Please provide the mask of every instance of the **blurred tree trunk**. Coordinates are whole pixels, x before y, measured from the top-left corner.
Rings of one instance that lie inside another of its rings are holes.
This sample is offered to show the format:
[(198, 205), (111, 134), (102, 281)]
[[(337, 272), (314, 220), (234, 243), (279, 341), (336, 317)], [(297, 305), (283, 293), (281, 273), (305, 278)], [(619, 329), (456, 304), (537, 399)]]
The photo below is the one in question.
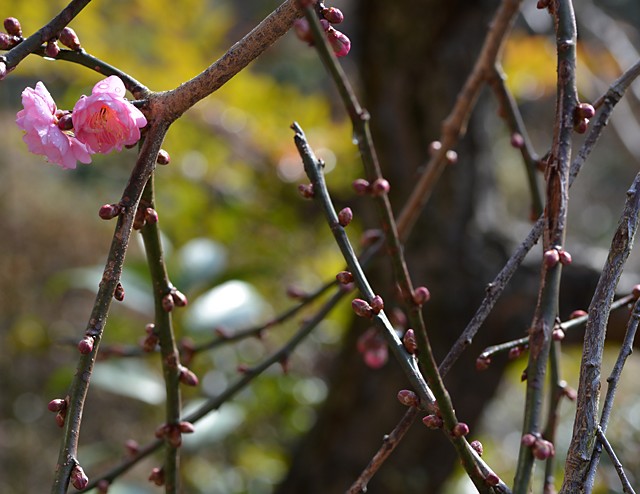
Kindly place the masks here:
[[(360, 33), (353, 40), (354, 51), (359, 60), (360, 92), (365, 107), (371, 112), (374, 137), (385, 175), (392, 185), (391, 200), (398, 213), (428, 156), (429, 142), (439, 136), (441, 124), (472, 67), (497, 4), (493, 1), (453, 0), (446, 2), (431, 0), (385, 2), (378, 0), (361, 0), (350, 16)], [(458, 146), (459, 162), (447, 169), (405, 249), (415, 286), (428, 285), (433, 297), (425, 307), (425, 318), (436, 356), (439, 362), (475, 312), (487, 286), (506, 260), (511, 247), (501, 238), (478, 228), (477, 215), (492, 187), (493, 179), (482, 110), (488, 107), (482, 100), (470, 123), (466, 138)], [(343, 493), (362, 471), (381, 444), (383, 435), (391, 431), (406, 410), (395, 400), (396, 392), (408, 384), (393, 360), (380, 370), (367, 369), (354, 346), (363, 329), (361, 321), (355, 321), (344, 342), (343, 350), (332, 365), (329, 397), (318, 413), (317, 422), (294, 452), (290, 473), (277, 492), (283, 494)], [(460, 420), (470, 424), (472, 438), (476, 423), (498, 385), (506, 361), (502, 358), (483, 373), (475, 371), (475, 360), (480, 350), (488, 345), (523, 335), (533, 312), (538, 276), (524, 274), (513, 284), (518, 290), (507, 292), (476, 340), (445, 379)], [(457, 463), (453, 449), (441, 431), (430, 431), (417, 420), (401, 444), (368, 487), (370, 493), (437, 493)], [(379, 287), (393, 287), (388, 261), (381, 259), (369, 270), (375, 290), (383, 296), (387, 308), (394, 297), (391, 289), (385, 292)], [(369, 215), (366, 203), (358, 214)], [(371, 226), (376, 223), (374, 217), (365, 218)]]

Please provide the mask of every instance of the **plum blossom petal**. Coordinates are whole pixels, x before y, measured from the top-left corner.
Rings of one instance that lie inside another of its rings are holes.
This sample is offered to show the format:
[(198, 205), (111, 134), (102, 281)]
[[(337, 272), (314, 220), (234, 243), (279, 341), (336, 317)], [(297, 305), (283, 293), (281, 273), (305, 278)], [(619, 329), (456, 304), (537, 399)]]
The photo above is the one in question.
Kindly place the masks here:
[(72, 116), (74, 131), (78, 139), (85, 144), (90, 151), (105, 154), (115, 149), (119, 151), (126, 145), (134, 145), (140, 138), (140, 128), (147, 124), (146, 118), (139, 110), (124, 98), (125, 92), (125, 87), (122, 81), (116, 76), (110, 76), (95, 85), (90, 96), (82, 96), (75, 106)]
[(89, 150), (71, 134), (63, 131), (58, 126), (57, 110), (54, 100), (42, 82), (37, 82), (35, 89), (27, 87), (22, 94), (22, 101), (24, 109), (17, 113), (16, 124), (25, 131), (23, 138), (30, 152), (40, 155), (44, 155), (48, 161), (55, 163), (66, 169), (76, 168), (77, 162), (90, 163), (91, 159)]

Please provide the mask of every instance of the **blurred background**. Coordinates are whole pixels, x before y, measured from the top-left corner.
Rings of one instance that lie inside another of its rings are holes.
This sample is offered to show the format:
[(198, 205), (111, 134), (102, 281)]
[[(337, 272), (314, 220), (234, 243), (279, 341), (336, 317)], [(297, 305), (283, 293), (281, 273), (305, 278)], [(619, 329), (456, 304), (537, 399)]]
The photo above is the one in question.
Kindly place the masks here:
[[(253, 64), (173, 125), (164, 145), (173, 160), (156, 173), (157, 205), (171, 280), (190, 299), (189, 307), (175, 313), (178, 337), (207, 342), (218, 328), (230, 333), (264, 322), (295, 304), (286, 294), (292, 290), (313, 291), (343, 268), (340, 255), (316, 206), (298, 197), (297, 183), (306, 182), (288, 125), (298, 120), (318, 155), (326, 162), (327, 178), (337, 207), (351, 206), (357, 214), (349, 232), (355, 243), (362, 231), (377, 226), (370, 202), (354, 195), (350, 183), (364, 174), (342, 106), (314, 51), (290, 33)], [(115, 225), (97, 218), (100, 205), (118, 201), (135, 160), (135, 150), (94, 158), (93, 163), (67, 172), (29, 153), (14, 122), (23, 88), (43, 81), (61, 109), (68, 109), (101, 78), (88, 69), (31, 56), (0, 83), (0, 321), (0, 493), (47, 492), (53, 476), (61, 434), (46, 403), (65, 394), (77, 361), (75, 343), (84, 332)], [(347, 490), (405, 411), (394, 395), (408, 385), (392, 360), (378, 370), (365, 366), (355, 346), (367, 327), (354, 319), (346, 299), (292, 355), (287, 375), (276, 365), (221, 409), (196, 425), (196, 434), (186, 438), (183, 465), (184, 493), (338, 493)], [(399, 211), (428, 156), (428, 150), (472, 66), (497, 1), (335, 1), (347, 18), (340, 29), (352, 39), (352, 51), (342, 62), (372, 118), (373, 130), (395, 211)], [(472, 114), (468, 134), (458, 147), (459, 162), (448, 169), (405, 249), (415, 285), (427, 284), (433, 297), (424, 310), (437, 358), (442, 359), (483, 298), (484, 290), (529, 228), (530, 201), (524, 169), (491, 93), (486, 89)], [(276, 7), (279, 3), (183, 0), (93, 2), (71, 23), (87, 52), (123, 69), (155, 91), (170, 89), (200, 72)], [(517, 454), (524, 388), (519, 379), (527, 361), (498, 358), (485, 373), (475, 372), (475, 357), (486, 346), (524, 335), (535, 308), (540, 251), (534, 250), (470, 349), (446, 379), (460, 419), (472, 425), (471, 438), (483, 440), (486, 459), (509, 484)], [(638, 83), (616, 110), (609, 129), (572, 190), (567, 246), (575, 262), (565, 273), (560, 316), (587, 307), (640, 156), (638, 109)], [(90, 479), (124, 458), (127, 439), (146, 444), (163, 418), (164, 387), (157, 357), (107, 358), (97, 364), (83, 422), (80, 459)], [(542, 156), (550, 146), (555, 100), (554, 30), (547, 13), (526, 2), (506, 49), (503, 64), (538, 153)], [(582, 101), (594, 101), (620, 73), (638, 60), (640, 5), (630, 0), (576, 4), (579, 29), (579, 90)], [(469, 487), (444, 436), (417, 423), (368, 489), (374, 493), (465, 493)], [(262, 339), (249, 339), (197, 356), (192, 365), (202, 384), (196, 389), (183, 389), (187, 412), (238, 379), (238, 365), (254, 365), (284, 344), (317, 303), (293, 321), (266, 331)], [(138, 345), (152, 316), (152, 298), (139, 234), (133, 235), (123, 275), (125, 302), (113, 304), (101, 350)], [(634, 376), (640, 364), (632, 356), (618, 398), (609, 436), (632, 479), (640, 477), (640, 402)], [(17, 16), (27, 36), (47, 23), (67, 2), (3, 0), (0, 17)], [(109, 489), (110, 494), (158, 492), (146, 479), (163, 458), (159, 454), (140, 463)], [(381, 257), (368, 272), (390, 309), (398, 304), (387, 261)], [(580, 331), (563, 346), (563, 376), (573, 387), (577, 384)], [(564, 401), (557, 445), (559, 470), (571, 433), (572, 404)], [(597, 493), (621, 492), (614, 470), (604, 457)], [(626, 321), (623, 313), (612, 321), (609, 362), (613, 362)], [(638, 256), (633, 253), (621, 293), (637, 282)]]

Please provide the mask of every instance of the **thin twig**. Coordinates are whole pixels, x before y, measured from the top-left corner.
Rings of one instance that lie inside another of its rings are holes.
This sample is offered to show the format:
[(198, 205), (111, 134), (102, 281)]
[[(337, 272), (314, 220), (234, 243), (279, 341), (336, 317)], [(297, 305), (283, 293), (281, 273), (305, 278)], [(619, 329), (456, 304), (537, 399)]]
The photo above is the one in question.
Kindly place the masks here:
[(410, 407), (403, 416), (392, 432), (384, 437), (382, 445), (358, 478), (346, 492), (346, 494), (358, 494), (366, 492), (368, 483), (400, 442), (419, 414), (419, 409), (415, 407)]
[(603, 430), (599, 425), (596, 430), (598, 441), (603, 445), (613, 464), (619, 477), (623, 487), (623, 492), (629, 494), (636, 494), (628, 479), (625, 473), (622, 465), (616, 455), (611, 445), (607, 439)]
[[(546, 174), (546, 203), (544, 219), (545, 223), (543, 242), (544, 251), (562, 255), (566, 228), (571, 153), (574, 113), (578, 100), (575, 80), (577, 31), (571, 0), (559, 0), (552, 4), (556, 28), (557, 62), (558, 71), (556, 111), (553, 145), (547, 163)], [(557, 315), (562, 262), (553, 263), (542, 262), (541, 284), (534, 317), (529, 333), (529, 363), (527, 369), (527, 383), (523, 430), (523, 435), (528, 434), (538, 437), (541, 431), (541, 413), (545, 376), (552, 340), (551, 336)], [(531, 446), (522, 442), (520, 449), (514, 483), (514, 494), (524, 494), (529, 492), (534, 460)]]
[(588, 470), (597, 428), (598, 398), (600, 391), (600, 377), (606, 329), (613, 297), (625, 263), (630, 253), (640, 217), (640, 174), (638, 174), (627, 194), (627, 199), (620, 222), (612, 240), (608, 258), (601, 274), (588, 311), (589, 317), (585, 332), (573, 435), (565, 464), (565, 477), (561, 494), (577, 493), (584, 484)]
[(89, 4), (91, 0), (72, 0), (65, 8), (48, 23), (40, 29), (7, 52), (5, 55), (0, 57), (0, 61), (5, 62), (7, 70), (10, 70), (19, 64), (26, 57), (40, 48), (42, 44), (57, 36), (64, 27), (74, 18)]
[[(146, 222), (141, 231), (151, 278), (154, 300), (155, 324), (153, 331), (158, 336), (162, 369), (165, 383), (166, 396), (165, 403), (165, 421), (163, 425), (165, 444), (165, 460), (163, 468), (163, 475), (166, 494), (176, 494), (180, 492), (179, 461), (179, 449), (181, 442), (180, 418), (181, 420), (180, 363), (170, 310), (165, 307), (164, 298), (172, 297), (171, 292), (172, 287), (167, 273), (159, 230), (157, 222)], [(143, 193), (144, 207), (155, 207), (154, 178), (153, 174), (148, 181)]]
[[(632, 312), (630, 316), (625, 334), (617, 359), (609, 376), (607, 379), (608, 385), (606, 396), (604, 402), (600, 420), (599, 427), (603, 434), (606, 432), (613, 405), (618, 383), (620, 379), (626, 360), (631, 354), (633, 350), (633, 344), (640, 320), (640, 299), (635, 304)], [(587, 491), (591, 490), (595, 480), (595, 476), (602, 448), (602, 442), (597, 442), (594, 448), (588, 470), (585, 484)]]

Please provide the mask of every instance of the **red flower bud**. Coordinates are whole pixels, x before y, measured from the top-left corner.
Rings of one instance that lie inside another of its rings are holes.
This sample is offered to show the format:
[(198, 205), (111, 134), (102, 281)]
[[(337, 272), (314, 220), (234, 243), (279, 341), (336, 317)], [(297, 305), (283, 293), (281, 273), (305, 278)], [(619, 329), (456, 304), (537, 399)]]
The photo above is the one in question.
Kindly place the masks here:
[(166, 312), (171, 312), (175, 306), (175, 303), (171, 293), (168, 293), (163, 297), (161, 302), (163, 310)]
[(482, 443), (478, 440), (475, 440), (470, 443), (471, 448), (472, 448), (477, 452), (479, 456), (482, 456), (483, 452), (483, 447)]
[(452, 435), (455, 437), (461, 437), (465, 436), (469, 434), (469, 428), (467, 424), (462, 422), (458, 422), (454, 427), (452, 430)]
[(540, 460), (545, 460), (555, 455), (555, 450), (554, 445), (550, 442), (546, 440), (542, 439), (537, 439), (533, 446), (532, 450), (534, 457)]
[(70, 482), (76, 489), (81, 490), (85, 489), (89, 482), (89, 480), (84, 471), (80, 465), (76, 464), (73, 469), (70, 476)]
[(49, 402), (48, 406), (48, 410), (52, 412), (59, 412), (66, 409), (67, 407), (67, 403), (65, 399), (54, 399)]
[(186, 296), (180, 291), (176, 289), (172, 290), (171, 295), (174, 301), (176, 307), (184, 307), (188, 305), (188, 300)]
[(545, 264), (547, 268), (551, 268), (557, 265), (560, 260), (560, 255), (557, 249), (553, 248), (548, 250), (544, 253), (543, 258)]
[(81, 45), (79, 39), (77, 35), (73, 29), (69, 27), (65, 27), (60, 33), (59, 38), (60, 43), (69, 48), (73, 50), (77, 51), (81, 49)]
[(66, 416), (66, 409), (65, 409), (58, 412), (55, 417), (56, 424), (61, 428), (64, 427)]
[(78, 349), (81, 354), (88, 354), (92, 352), (94, 344), (94, 338), (90, 336), (85, 336), (78, 344)]
[(491, 472), (485, 477), (485, 481), (486, 485), (493, 487), (498, 485), (500, 482), (500, 478), (495, 473)]
[(491, 357), (481, 356), (476, 359), (476, 369), (479, 371), (483, 371), (489, 368), (489, 367), (491, 363)]
[(349, 225), (353, 218), (353, 213), (351, 209), (352, 208), (346, 207), (341, 210), (338, 214), (338, 218), (339, 224), (343, 227), (345, 227)]
[(154, 468), (153, 468), (148, 480), (158, 486), (160, 486), (164, 485), (164, 472), (162, 468), (156, 467)]
[(125, 442), (125, 448), (129, 456), (134, 456), (138, 454), (140, 450), (139, 444), (134, 440), (130, 439)]
[(522, 347), (518, 346), (517, 346), (510, 349), (508, 354), (508, 358), (513, 360), (514, 359), (518, 358), (522, 353)]
[(336, 57), (341, 57), (346, 56), (349, 52), (351, 47), (351, 43), (349, 38), (341, 32), (333, 28), (329, 28), (326, 32), (327, 37), (330, 45), (335, 53)]
[(588, 103), (579, 103), (576, 107), (575, 111), (577, 119), (592, 119), (595, 115), (595, 110), (593, 106)]
[(378, 178), (372, 183), (371, 188), (371, 192), (373, 196), (380, 196), (388, 193), (390, 189), (390, 185), (388, 181), (383, 178)]
[(161, 148), (156, 159), (156, 163), (160, 165), (166, 165), (170, 163), (170, 157), (169, 153), (165, 150)]
[(636, 284), (632, 289), (632, 294), (634, 297), (636, 299), (640, 297), (640, 284)]
[(379, 295), (375, 295), (372, 300), (371, 303), (371, 308), (376, 315), (384, 309), (384, 303), (383, 299)]
[(561, 328), (557, 328), (552, 331), (552, 337), (553, 341), (562, 341), (565, 337), (565, 333), (563, 329)]
[(299, 184), (298, 186), (298, 190), (301, 196), (307, 199), (310, 199), (314, 197), (314, 189), (312, 184)]
[(154, 224), (158, 222), (158, 214), (156, 210), (153, 208), (149, 207), (144, 210), (144, 216), (145, 222), (150, 224)]
[(340, 271), (336, 276), (336, 280), (341, 284), (347, 284), (353, 282), (353, 276), (351, 272), (347, 271)]
[(352, 308), (357, 316), (368, 318), (372, 318), (374, 314), (372, 309), (368, 302), (362, 299), (357, 298), (352, 301)]
[(199, 382), (198, 378), (195, 373), (186, 367), (180, 365), (179, 370), (179, 378), (180, 382), (186, 385), (191, 386), (197, 386)]
[(421, 306), (430, 300), (430, 292), (425, 286), (421, 286), (414, 289), (413, 300), (416, 305)]
[(535, 438), (537, 437), (532, 434), (528, 433), (522, 436), (521, 442), (523, 446), (528, 447), (532, 447), (535, 443), (537, 439)]
[(125, 297), (125, 292), (123, 287), (121, 283), (119, 281), (114, 292), (114, 298), (118, 301), (123, 301)]
[(313, 44), (313, 35), (310, 28), (308, 21), (304, 18), (300, 18), (294, 22), (293, 27), (295, 34), (300, 40), (305, 42), (309, 44)]
[(49, 41), (46, 45), (44, 50), (45, 54), (45, 56), (50, 58), (54, 58), (59, 54), (60, 50), (56, 42), (54, 41)]
[(408, 407), (417, 407), (419, 404), (419, 398), (414, 392), (409, 390), (403, 389), (398, 392), (397, 397), (398, 401), (402, 404)]
[(186, 421), (183, 421), (179, 423), (180, 432), (185, 433), (192, 433), (196, 430), (195, 429), (194, 425), (190, 422)]
[(442, 427), (443, 425), (443, 419), (437, 415), (431, 414), (433, 415), (428, 415), (423, 418), (422, 421), (424, 425), (431, 429), (438, 429)]
[(117, 204), (106, 204), (100, 207), (99, 213), (99, 217), (105, 220), (109, 220), (119, 215), (121, 211), (121, 207)]
[[(4, 33), (0, 33), (0, 50), (8, 50), (14, 47), (20, 42), (21, 38), (8, 34)], [(6, 64), (4, 70), (6, 76)]]
[(415, 335), (414, 329), (407, 329), (403, 337), (403, 344), (408, 353), (414, 355), (417, 350), (417, 341)]
[(587, 131), (589, 122), (589, 120), (585, 118), (581, 118), (583, 119), (580, 119), (575, 122), (573, 127), (575, 132), (579, 134), (583, 134)]
[(360, 178), (353, 181), (352, 186), (356, 193), (356, 194), (360, 195), (364, 195), (370, 192), (371, 188), (370, 184), (367, 180)]
[(572, 319), (580, 318), (581, 317), (586, 316), (589, 314), (585, 311), (580, 309), (576, 309), (578, 310), (574, 310), (570, 315), (569, 318)]
[(72, 115), (71, 113), (67, 113), (62, 115), (58, 118), (58, 127), (60, 130), (67, 131), (73, 129)]
[(323, 16), (326, 20), (332, 24), (338, 24), (344, 21), (344, 15), (340, 9), (333, 7), (328, 8), (324, 8), (321, 12)]
[(9, 17), (4, 19), (4, 27), (6, 31), (9, 35), (20, 37), (22, 36), (22, 32), (20, 23), (17, 18), (13, 17)]
[(516, 132), (514, 132), (511, 136), (510, 142), (512, 147), (517, 148), (515, 149), (520, 149), (525, 146), (524, 145), (524, 139), (522, 135)]
[(564, 265), (570, 265), (572, 261), (572, 257), (571, 256), (567, 251), (563, 250), (559, 251), (559, 262)]

